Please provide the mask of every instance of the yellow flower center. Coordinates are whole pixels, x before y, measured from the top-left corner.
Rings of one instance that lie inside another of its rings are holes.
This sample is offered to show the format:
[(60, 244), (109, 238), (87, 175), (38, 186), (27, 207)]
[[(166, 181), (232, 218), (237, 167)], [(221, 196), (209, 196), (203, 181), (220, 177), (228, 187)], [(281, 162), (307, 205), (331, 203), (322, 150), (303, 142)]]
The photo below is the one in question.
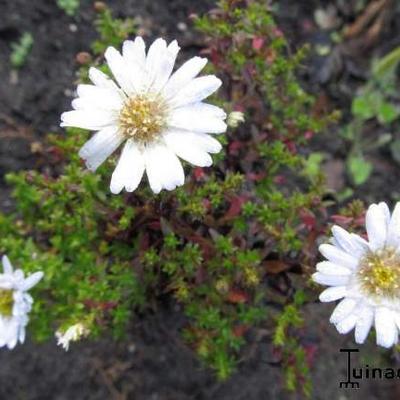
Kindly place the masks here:
[(122, 131), (127, 138), (131, 138), (138, 142), (145, 143), (150, 142), (158, 137), (166, 126), (167, 112), (167, 107), (165, 102), (159, 95), (141, 94), (130, 98), (126, 101), (119, 115), (119, 124)]
[(391, 248), (385, 248), (374, 253), (367, 254), (360, 262), (360, 268), (358, 272), (362, 287), (368, 294), (376, 296), (395, 297), (400, 297), (400, 255), (396, 253), (395, 249)]
[(11, 290), (4, 289), (0, 289), (0, 315), (8, 317), (12, 315), (13, 304), (14, 302), (13, 295), (13, 291)]

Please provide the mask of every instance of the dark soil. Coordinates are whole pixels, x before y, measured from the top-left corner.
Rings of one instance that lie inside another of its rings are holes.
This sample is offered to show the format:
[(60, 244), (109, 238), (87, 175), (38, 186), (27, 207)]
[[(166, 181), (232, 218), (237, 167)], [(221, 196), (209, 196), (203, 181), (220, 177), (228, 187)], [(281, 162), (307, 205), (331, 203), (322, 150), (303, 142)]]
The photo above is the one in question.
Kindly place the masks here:
[[(28, 342), (12, 351), (0, 350), (0, 399), (53, 400), (87, 399), (182, 400), (241, 400), (294, 399), (298, 397), (283, 390), (283, 377), (279, 366), (275, 365), (267, 333), (260, 329), (251, 336), (236, 374), (227, 382), (219, 383), (210, 371), (201, 366), (191, 349), (182, 342), (180, 332), (184, 322), (179, 308), (167, 306), (154, 314), (143, 316), (130, 327), (128, 337), (121, 341), (107, 340), (73, 345), (69, 352), (65, 352), (53, 342), (39, 345)], [(62, 132), (58, 127), (60, 113), (68, 108), (74, 85), (76, 66), (75, 56), (78, 52), (88, 50), (95, 35), (93, 27), (94, 12), (90, 2), (82, 0), (79, 16), (70, 19), (56, 6), (55, 1), (0, 0), (0, 176), (9, 171), (35, 167), (36, 159), (31, 150), (32, 143), (41, 139), (46, 132), (53, 131)], [(345, 379), (345, 358), (338, 350), (343, 347), (354, 347), (351, 335), (341, 336), (327, 323), (332, 306), (310, 305), (306, 310), (307, 324), (312, 330), (306, 334), (310, 349), (316, 349), (313, 362), (314, 399), (399, 399), (400, 388), (395, 381), (363, 381), (359, 391), (339, 389), (339, 381)], [(170, 39), (178, 38), (184, 53), (189, 54), (201, 47), (201, 38), (191, 29), (188, 15), (193, 12), (202, 13), (212, 6), (213, 0), (115, 0), (111, 4), (116, 16), (137, 17), (140, 28), (150, 38), (162, 35)], [(316, 6), (330, 2), (295, 2), (281, 1), (280, 13), (282, 26), (294, 43), (299, 44), (305, 41), (327, 40), (318, 29), (306, 29)], [(341, 84), (354, 88), (362, 82), (361, 77), (345, 74), (315, 78), (328, 61), (316, 58), (311, 60), (305, 79), (311, 89), (318, 93), (322, 91), (331, 107), (348, 108), (350, 97), (336, 88)], [(374, 154), (376, 171), (368, 187), (362, 189), (365, 201), (376, 200), (385, 193), (387, 200), (399, 197), (392, 189), (398, 184), (399, 168), (379, 152)], [(31, 32), (34, 37), (34, 46), (25, 66), (15, 75), (9, 65), (10, 43), (17, 40), (23, 32)], [(384, 53), (400, 42), (399, 16), (387, 26), (379, 42), (363, 56), (370, 58), (373, 52)], [(329, 137), (329, 149), (325, 143), (324, 150), (330, 153), (338, 175), (342, 173), (345, 150), (340, 140)], [(5, 213), (12, 208), (7, 187), (2, 184), (0, 188), (0, 207)], [(372, 343), (362, 348), (358, 363), (366, 365), (363, 355), (380, 353)], [(361, 73), (365, 68), (362, 54), (355, 57), (352, 62), (360, 65)], [(332, 176), (335, 185), (340, 177)], [(385, 366), (393, 364), (390, 359)]]

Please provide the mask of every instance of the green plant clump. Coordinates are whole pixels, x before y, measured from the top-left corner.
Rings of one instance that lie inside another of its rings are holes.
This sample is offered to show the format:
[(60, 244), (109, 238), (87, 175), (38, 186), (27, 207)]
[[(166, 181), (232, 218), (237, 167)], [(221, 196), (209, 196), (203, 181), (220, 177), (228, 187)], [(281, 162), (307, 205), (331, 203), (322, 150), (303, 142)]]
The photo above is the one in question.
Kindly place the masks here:
[(72, 17), (76, 15), (79, 9), (80, 5), (80, 0), (57, 0), (57, 4), (59, 8), (63, 10), (67, 15)]
[(21, 37), (18, 42), (12, 43), (11, 48), (12, 46), (12, 52), (10, 58), (11, 66), (16, 69), (18, 69), (24, 66), (27, 60), (32, 48), (34, 41), (32, 34), (26, 31)]
[[(219, 10), (196, 20), (196, 27), (207, 37), (211, 62), (209, 69), (223, 78), (225, 91), (217, 102), (227, 110), (242, 109), (248, 121), (221, 138), (226, 151), (214, 159), (213, 168), (186, 168), (187, 178), (184, 187), (154, 196), (145, 184), (133, 193), (110, 195), (108, 184), (116, 160), (110, 160), (95, 173), (88, 171), (79, 158), (78, 151), (90, 133), (76, 129), (67, 129), (66, 136), (50, 135), (45, 155), (53, 167), (43, 172), (31, 171), (7, 175), (7, 181), (13, 188), (16, 210), (12, 215), (0, 215), (0, 250), (7, 253), (14, 263), (28, 271), (44, 270), (45, 278), (34, 290), (35, 303), (29, 328), (38, 339), (43, 340), (73, 324), (83, 323), (94, 337), (107, 330), (120, 337), (126, 330), (128, 321), (169, 297), (181, 305), (188, 320), (182, 334), (204, 362), (215, 370), (220, 379), (227, 379), (235, 369), (240, 351), (246, 341), (246, 333), (261, 326), (278, 332), (269, 339), (280, 349), (287, 344), (286, 331), (291, 330), (290, 348), (295, 354), (294, 363), (287, 361), (290, 355), (282, 351), (282, 364), (287, 372), (288, 387), (295, 389), (296, 376), (304, 380), (307, 375), (303, 346), (296, 332), (302, 323), (299, 307), (301, 295), (293, 296), (297, 288), (288, 272), (299, 265), (313, 262), (312, 245), (317, 228), (315, 214), (309, 210), (323, 211), (323, 180), (320, 173), (309, 165), (302, 149), (310, 135), (319, 132), (335, 117), (322, 118), (314, 108), (314, 99), (303, 90), (296, 76), (305, 53), (305, 48), (291, 55), (286, 40), (263, 2), (221, 1)], [(100, 23), (101, 38), (93, 48), (96, 53), (110, 44), (119, 46), (122, 38), (110, 35), (125, 28), (113, 20), (113, 29), (107, 29)]]

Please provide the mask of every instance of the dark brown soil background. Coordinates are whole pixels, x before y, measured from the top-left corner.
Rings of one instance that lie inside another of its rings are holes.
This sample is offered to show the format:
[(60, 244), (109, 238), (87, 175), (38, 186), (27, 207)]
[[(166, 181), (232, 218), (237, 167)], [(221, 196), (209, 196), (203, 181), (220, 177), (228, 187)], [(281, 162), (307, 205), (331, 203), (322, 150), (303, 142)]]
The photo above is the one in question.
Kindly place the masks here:
[[(301, 398), (283, 391), (283, 377), (279, 367), (275, 366), (270, 346), (262, 329), (250, 339), (237, 372), (228, 382), (218, 383), (210, 371), (202, 368), (192, 351), (181, 341), (179, 331), (185, 321), (178, 307), (167, 304), (155, 314), (143, 316), (130, 326), (128, 338), (120, 343), (110, 340), (77, 343), (67, 353), (53, 343), (39, 345), (28, 342), (12, 351), (0, 350), (0, 400), (76, 400), (130, 399), (135, 400), (256, 400)], [(76, 68), (75, 54), (88, 49), (95, 35), (92, 23), (94, 16), (90, 1), (83, 1), (77, 18), (69, 18), (51, 0), (0, 0), (0, 176), (9, 171), (35, 167), (35, 158), (31, 152), (31, 143), (50, 131), (62, 132), (58, 127), (60, 113), (69, 108)], [(322, 306), (313, 303), (306, 308), (308, 331), (304, 333), (307, 341), (316, 349), (313, 363), (314, 399), (365, 399), (400, 399), (400, 387), (396, 381), (363, 381), (359, 391), (339, 389), (339, 381), (345, 378), (345, 358), (338, 352), (341, 347), (354, 347), (351, 335), (341, 337), (327, 322), (333, 305)], [(330, 104), (346, 112), (355, 89), (364, 82), (370, 56), (384, 53), (400, 44), (400, 20), (398, 12), (385, 27), (377, 42), (366, 51), (349, 50), (342, 55), (342, 65), (339, 69), (329, 57), (311, 57), (304, 78), (310, 90), (325, 96)], [(178, 38), (186, 57), (201, 48), (201, 39), (193, 30), (187, 17), (191, 12), (202, 13), (212, 7), (213, 0), (116, 0), (109, 3), (119, 17), (136, 17), (150, 39), (160, 35), (169, 39)], [(330, 39), (313, 25), (313, 12), (318, 5), (357, 3), (352, 1), (305, 1), (283, 0), (279, 12), (281, 27), (288, 35), (294, 46), (305, 41), (319, 43)], [(360, 191), (367, 203), (383, 198), (389, 201), (399, 197), (399, 169), (383, 151), (372, 154), (376, 169), (372, 178)], [(331, 166), (328, 170), (332, 188), (338, 190), (344, 185), (343, 168), (344, 149), (334, 130), (315, 143), (317, 149), (321, 148), (331, 155)], [(15, 77), (9, 66), (10, 43), (17, 40), (26, 31), (34, 35), (34, 46), (26, 64)], [(382, 354), (372, 343), (361, 349), (357, 365), (373, 364), (373, 357)], [(0, 186), (0, 206), (4, 212), (12, 208), (9, 192), (3, 182)], [(393, 360), (387, 359), (386, 367), (394, 366)]]

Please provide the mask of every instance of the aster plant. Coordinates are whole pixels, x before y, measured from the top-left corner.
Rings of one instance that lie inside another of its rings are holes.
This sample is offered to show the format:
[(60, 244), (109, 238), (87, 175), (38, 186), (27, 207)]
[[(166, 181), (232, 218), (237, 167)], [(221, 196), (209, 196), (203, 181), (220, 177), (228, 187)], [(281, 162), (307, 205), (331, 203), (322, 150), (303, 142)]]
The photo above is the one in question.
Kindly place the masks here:
[[(54, 339), (55, 330), (59, 345), (67, 349), (77, 339), (98, 337), (106, 331), (122, 338), (130, 329), (129, 322), (142, 318), (159, 307), (177, 303), (185, 316), (185, 325), (178, 328), (186, 343), (206, 365), (214, 369), (219, 379), (227, 379), (237, 367), (249, 331), (267, 327), (287, 377), (287, 386), (294, 390), (299, 382), (303, 391), (309, 393), (306, 347), (298, 333), (303, 324), (300, 309), (305, 300), (301, 290), (297, 292), (289, 271), (299, 275), (299, 265), (315, 264), (314, 240), (322, 228), (317, 216), (324, 215), (322, 174), (318, 171), (310, 173), (303, 151), (297, 150), (335, 119), (331, 116), (317, 117), (314, 98), (303, 90), (295, 74), (306, 51), (289, 52), (287, 43), (264, 1), (231, 1), (221, 1), (217, 11), (196, 19), (196, 26), (205, 36), (205, 53), (210, 59), (208, 66), (204, 57), (194, 57), (172, 72), (179, 47), (175, 41), (155, 40), (146, 51), (144, 41), (123, 29), (104, 29), (111, 20), (108, 11), (100, 12), (101, 40), (96, 42), (92, 65), (84, 65), (79, 72), (82, 82), (72, 103), (72, 109), (61, 116), (66, 135), (50, 135), (42, 153), (48, 168), (8, 175), (7, 180), (12, 187), (17, 210), (8, 216), (0, 214), (0, 249), (19, 261), (28, 271), (43, 270), (48, 278), (41, 284), (29, 325), (38, 340)], [(184, 176), (180, 158), (194, 165)], [(225, 111), (231, 116), (226, 134), (214, 137), (226, 130)], [(204, 102), (220, 85), (222, 80), (224, 89)], [(145, 172), (150, 186), (139, 185)], [(122, 148), (118, 161), (112, 155)], [(206, 76), (197, 77), (204, 66)], [(90, 139), (88, 130), (96, 132)], [(122, 55), (115, 49), (122, 47)]]

